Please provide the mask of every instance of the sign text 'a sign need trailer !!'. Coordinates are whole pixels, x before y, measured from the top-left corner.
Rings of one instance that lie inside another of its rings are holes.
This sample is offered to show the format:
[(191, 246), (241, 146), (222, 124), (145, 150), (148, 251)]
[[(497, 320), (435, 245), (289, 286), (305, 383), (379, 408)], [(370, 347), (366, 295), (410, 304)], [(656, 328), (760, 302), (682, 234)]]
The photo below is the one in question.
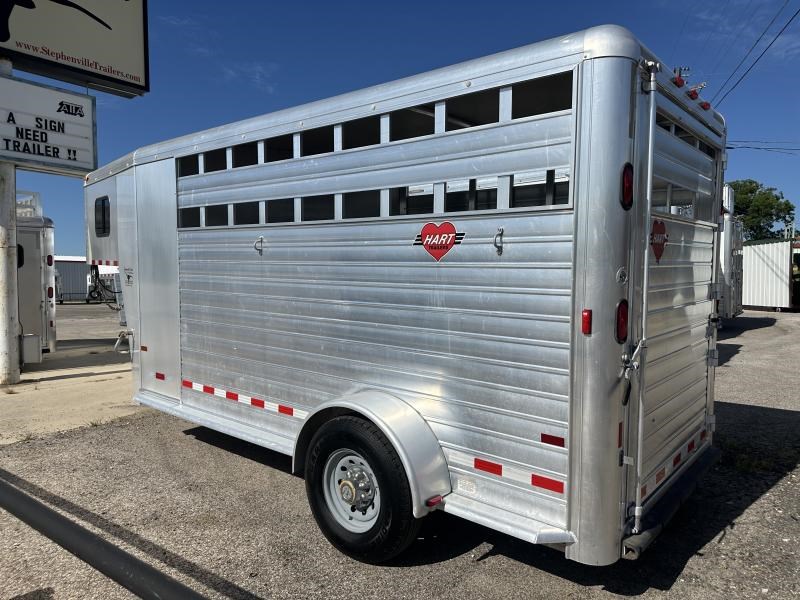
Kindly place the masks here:
[(52, 173), (81, 176), (97, 168), (96, 153), (95, 106), (93, 97), (11, 78), (2, 77), (0, 81), (0, 160), (12, 162), (24, 168)]

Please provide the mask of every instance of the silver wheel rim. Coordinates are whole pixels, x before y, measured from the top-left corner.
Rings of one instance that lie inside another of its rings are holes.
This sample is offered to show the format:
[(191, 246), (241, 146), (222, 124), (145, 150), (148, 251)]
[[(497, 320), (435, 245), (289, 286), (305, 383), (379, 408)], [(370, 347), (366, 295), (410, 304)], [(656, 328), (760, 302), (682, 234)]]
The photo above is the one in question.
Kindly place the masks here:
[(353, 533), (363, 533), (371, 529), (376, 522), (380, 511), (380, 494), (376, 477), (369, 463), (355, 451), (347, 449), (340, 449), (330, 455), (325, 465), (323, 479), (324, 498), (329, 511), (340, 526)]

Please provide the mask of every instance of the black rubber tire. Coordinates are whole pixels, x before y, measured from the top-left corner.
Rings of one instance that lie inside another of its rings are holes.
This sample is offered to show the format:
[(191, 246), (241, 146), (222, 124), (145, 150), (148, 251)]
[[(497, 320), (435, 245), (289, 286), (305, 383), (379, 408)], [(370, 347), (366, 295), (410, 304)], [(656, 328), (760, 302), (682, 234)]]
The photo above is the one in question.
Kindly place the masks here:
[[(308, 500), (315, 519), (324, 536), (341, 552), (361, 562), (376, 564), (386, 562), (406, 549), (416, 537), (421, 521), (413, 516), (411, 492), (407, 477), (399, 456), (388, 439), (373, 423), (355, 416), (341, 416), (333, 419), (321, 427), (314, 435), (308, 449), (305, 466), (305, 481)], [(338, 450), (345, 448), (352, 450), (363, 456), (373, 470), (381, 496), (379, 513), (374, 525), (364, 533), (351, 532), (342, 527), (331, 513), (326, 503), (323, 490), (325, 465), (329, 456)]]

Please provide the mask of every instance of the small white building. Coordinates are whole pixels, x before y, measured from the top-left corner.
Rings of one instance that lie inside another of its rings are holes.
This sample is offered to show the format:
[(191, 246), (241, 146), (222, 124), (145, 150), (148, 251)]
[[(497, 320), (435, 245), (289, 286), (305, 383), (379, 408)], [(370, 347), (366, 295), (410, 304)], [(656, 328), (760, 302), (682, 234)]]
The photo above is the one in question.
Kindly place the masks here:
[(797, 290), (793, 290), (793, 244), (793, 240), (778, 239), (749, 242), (745, 242), (743, 249), (743, 284), (742, 301), (745, 306), (773, 308), (777, 310), (793, 308), (800, 302)]

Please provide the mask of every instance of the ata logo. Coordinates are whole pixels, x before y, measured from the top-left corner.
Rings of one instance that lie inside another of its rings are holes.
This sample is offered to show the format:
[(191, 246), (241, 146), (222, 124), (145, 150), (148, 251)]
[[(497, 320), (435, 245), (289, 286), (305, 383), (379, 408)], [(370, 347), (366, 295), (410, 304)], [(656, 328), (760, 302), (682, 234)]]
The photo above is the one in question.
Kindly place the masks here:
[(57, 111), (58, 112), (64, 113), (70, 116), (78, 116), (82, 118), (85, 116), (84, 111), (82, 106), (78, 104), (75, 104), (64, 101), (60, 101)]
[(664, 222), (660, 220), (655, 220), (652, 225), (650, 237), (650, 244), (656, 259), (656, 263), (659, 263), (669, 239), (669, 235), (666, 230), (666, 226)]
[(420, 245), (438, 262), (451, 250), (454, 245), (460, 245), (466, 233), (461, 232), (457, 232), (455, 226), (450, 222), (445, 221), (440, 224), (430, 223), (426, 223), (422, 228), (421, 232), (417, 235), (413, 245)]

